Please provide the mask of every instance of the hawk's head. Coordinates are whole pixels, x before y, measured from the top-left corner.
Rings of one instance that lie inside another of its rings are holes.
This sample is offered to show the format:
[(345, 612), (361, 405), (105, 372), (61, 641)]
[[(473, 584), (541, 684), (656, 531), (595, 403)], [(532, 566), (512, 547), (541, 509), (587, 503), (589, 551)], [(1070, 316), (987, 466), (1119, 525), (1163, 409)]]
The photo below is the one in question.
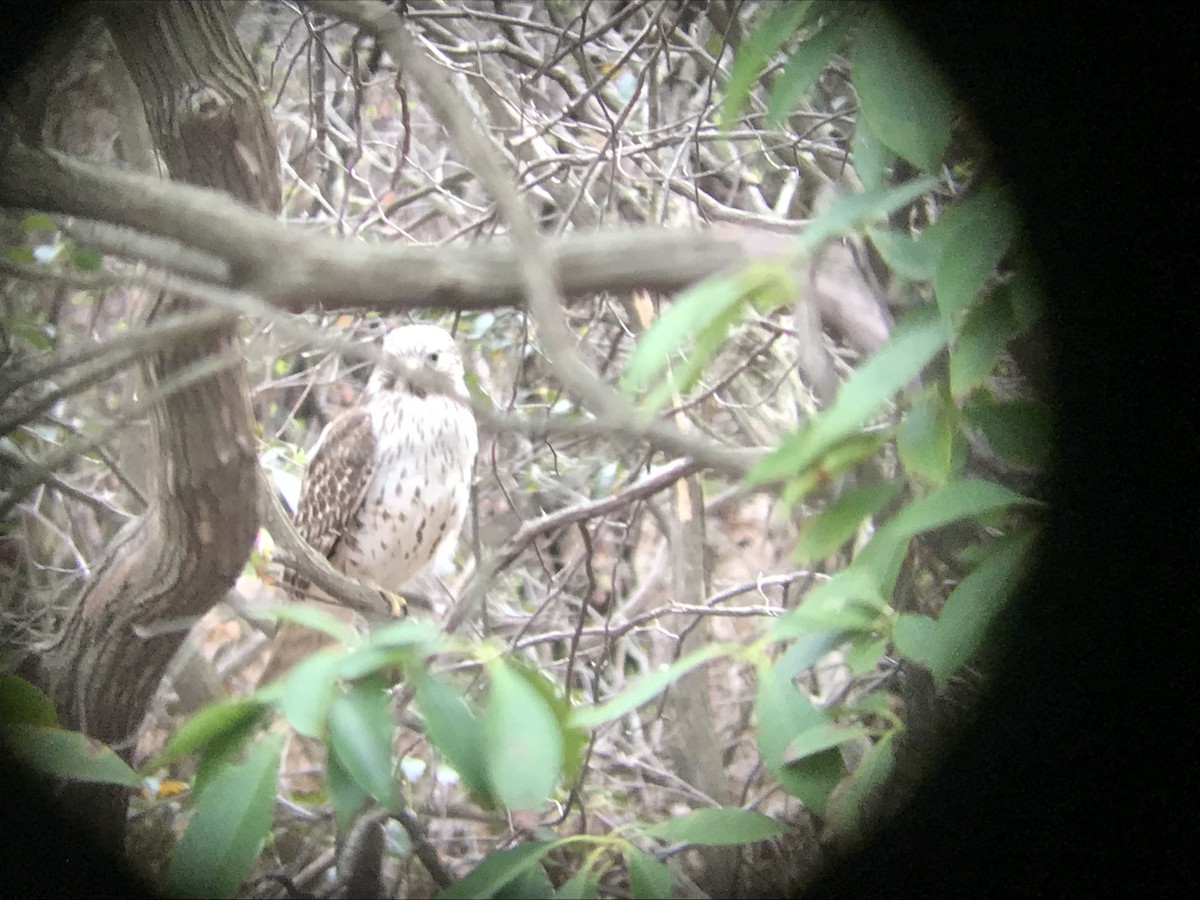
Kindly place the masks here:
[(440, 327), (427, 324), (416, 324), (398, 327), (388, 332), (383, 341), (384, 358), (371, 375), (367, 387), (367, 396), (376, 396), (385, 392), (399, 391), (422, 397), (432, 394), (443, 394), (466, 399), (468, 395), (465, 385), (462, 358), (450, 333)]

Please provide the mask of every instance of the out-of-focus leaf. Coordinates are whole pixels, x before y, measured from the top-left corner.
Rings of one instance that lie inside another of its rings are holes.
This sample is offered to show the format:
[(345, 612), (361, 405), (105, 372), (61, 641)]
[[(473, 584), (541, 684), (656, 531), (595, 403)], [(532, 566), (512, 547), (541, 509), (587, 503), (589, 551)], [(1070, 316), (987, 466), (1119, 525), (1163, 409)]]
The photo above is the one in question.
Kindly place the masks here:
[(799, 637), (791, 643), (774, 664), (776, 677), (789, 680), (816, 663), (831, 651), (848, 640), (853, 632), (835, 631), (819, 631)]
[(865, 117), (858, 116), (855, 123), (855, 130), (851, 148), (851, 152), (855, 170), (867, 190), (877, 190), (885, 187), (889, 170), (897, 158), (895, 153), (883, 145), (872, 131)]
[(33, 724), (12, 724), (0, 726), (0, 745), (7, 747), (16, 758), (40, 772), (62, 778), (91, 782), (135, 786), (140, 783), (140, 777), (106, 745), (79, 732)]
[(873, 455), (892, 438), (887, 430), (876, 430), (871, 432), (853, 434), (836, 442), (823, 453), (815, 463), (788, 481), (780, 495), (780, 503), (785, 508), (791, 508), (798, 504), (815, 488), (833, 482), (843, 474)]
[(237, 757), (259, 729), (265, 716), (256, 716), (247, 718), (230, 728), (216, 735), (203, 746), (192, 784), (193, 794), (198, 796), (206, 790), (216, 776), (225, 769), (230, 761)]
[(840, 758), (835, 750), (810, 757), (792, 765), (785, 765), (784, 756), (788, 746), (798, 735), (813, 727), (830, 724), (829, 718), (797, 690), (787, 675), (775, 664), (764, 664), (759, 667), (754, 710), (758, 727), (757, 740), (759, 751), (764, 764), (788, 793), (800, 799), (809, 809), (819, 813), (844, 771)]
[(971, 478), (953, 481), (925, 497), (911, 502), (878, 530), (856, 559), (852, 567), (872, 572), (880, 576), (893, 561), (898, 549), (906, 545), (909, 539), (918, 533), (940, 527), (963, 518), (978, 516), (1013, 505), (1034, 503), (1036, 502), (998, 484), (980, 479)]
[(969, 660), (999, 612), (1021, 583), (1027, 561), (1037, 535), (1036, 531), (1028, 531), (996, 541), (995, 551), (961, 582), (949, 596), (937, 621), (912, 613), (902, 614), (897, 621), (893, 636), (897, 647), (903, 654), (927, 666), (940, 689), (961, 665)]
[(428, 619), (418, 618), (409, 618), (401, 620), (389, 622), (372, 630), (368, 639), (368, 647), (411, 648), (425, 654), (438, 652), (444, 645), (444, 637), (437, 625)]
[(598, 889), (598, 883), (595, 875), (590, 868), (580, 868), (572, 877), (562, 884), (554, 894), (555, 900), (596, 900)]
[(908, 32), (884, 6), (873, 5), (859, 28), (852, 66), (852, 80), (860, 103), (860, 116), (864, 116), (881, 142), (910, 162), (927, 171), (935, 171), (949, 142), (954, 116), (953, 97), (940, 74)]
[(19, 676), (7, 675), (0, 677), (0, 725), (15, 724), (26, 724), (57, 728), (59, 724), (54, 706), (47, 696), (34, 685)]
[(903, 484), (900, 480), (889, 482), (859, 485), (847, 491), (827, 508), (807, 521), (801, 528), (794, 555), (798, 561), (805, 562), (826, 557), (835, 552), (851, 538), (865, 519), (876, 513), (895, 497)]
[(166, 892), (171, 897), (232, 897), (251, 871), (269, 831), (283, 735), (271, 735), (251, 750), (243, 764), (228, 767), (213, 779), (205, 793), (198, 798), (187, 827), (173, 853)]
[(852, 566), (837, 573), (826, 581), (811, 589), (799, 606), (774, 621), (770, 631), (771, 638), (778, 639), (821, 632), (851, 633), (874, 633), (886, 602), (878, 585), (867, 572)]
[(787, 827), (781, 823), (760, 813), (727, 808), (704, 808), (649, 826), (644, 830), (647, 835), (672, 843), (684, 843), (714, 846), (750, 843), (777, 837), (787, 831)]
[(938, 390), (931, 390), (924, 394), (905, 415), (897, 433), (897, 452), (905, 471), (911, 476), (916, 476), (935, 485), (944, 484), (949, 477), (953, 437), (952, 420), (953, 412), (951, 406)]
[(570, 716), (569, 722), (573, 727), (592, 728), (617, 718), (638, 707), (655, 697), (690, 670), (727, 652), (725, 648), (718, 645), (708, 645), (683, 657), (670, 665), (643, 676), (616, 696), (601, 704), (595, 706), (577, 707)]
[(886, 187), (853, 194), (843, 194), (832, 203), (827, 210), (812, 220), (798, 238), (797, 243), (801, 251), (813, 251), (831, 237), (849, 232), (859, 226), (883, 219), (890, 213), (908, 204), (937, 186), (937, 178), (926, 175), (893, 187)]
[(1006, 403), (996, 403), (989, 397), (976, 394), (964, 406), (964, 415), (970, 424), (982, 430), (994, 450), (1005, 458), (1020, 465), (1039, 466), (1046, 464), (1053, 441), (1053, 421), (1051, 411), (1045, 404), (1032, 400), (1017, 400)]
[(890, 776), (895, 762), (892, 747), (892, 740), (895, 732), (891, 732), (874, 744), (848, 779), (845, 787), (831, 802), (826, 811), (826, 818), (838, 835), (845, 836), (859, 832), (863, 825), (862, 818), (865, 799), (872, 790)]
[(982, 384), (995, 368), (1002, 352), (1018, 331), (1005, 286), (1000, 287), (968, 311), (958, 332), (950, 356), (950, 388), (955, 399), (965, 397)]
[(666, 368), (673, 354), (714, 323), (720, 321), (742, 298), (742, 285), (737, 276), (721, 276), (704, 280), (678, 297), (639, 339), (621, 380), (622, 387), (629, 393), (635, 393), (648, 387)]
[(556, 893), (553, 885), (546, 873), (543, 865), (533, 865), (522, 872), (491, 895), (494, 900), (554, 900)]
[(248, 722), (257, 721), (266, 714), (266, 707), (255, 698), (239, 698), (219, 701), (202, 708), (176, 730), (160, 754), (141, 767), (146, 772), (153, 772), (185, 754), (206, 744), (225, 734), (237, 731)]
[(489, 854), (466, 876), (439, 894), (437, 900), (470, 900), (470, 898), (491, 897), (502, 887), (531, 867), (536, 865), (554, 845), (550, 842), (531, 842)]
[(761, 23), (739, 49), (733, 62), (721, 109), (721, 128), (727, 130), (732, 126), (744, 104), (754, 83), (766, 65), (770, 56), (782, 46), (812, 12), (812, 0), (779, 5), (768, 19)]
[(327, 755), (326, 775), (336, 826), (341, 831), (348, 827), (368, 796), (367, 792), (362, 786), (346, 769), (336, 749), (331, 746)]
[(329, 740), (346, 771), (361, 787), (388, 809), (396, 809), (395, 782), (392, 772), (392, 744), (393, 728), (389, 698), (382, 679), (368, 678), (350, 685), (346, 691), (335, 696), (328, 715)]
[(524, 674), (497, 658), (488, 664), (490, 686), (484, 726), (485, 739), (484, 754), (490, 783), (497, 797), (511, 810), (536, 809), (548, 800), (561, 772), (564, 758), (563, 738), (555, 713), (536, 688), (530, 684)]
[(979, 293), (991, 278), (1010, 247), (1017, 232), (1018, 216), (1008, 194), (995, 186), (981, 190), (980, 199), (959, 216), (954, 233), (941, 256), (934, 278), (934, 286), (939, 308), (948, 321), (958, 312), (973, 305)]
[(340, 649), (328, 648), (317, 652), (296, 664), (284, 677), (281, 710), (289, 723), (299, 733), (319, 739), (325, 735), (327, 717), (337, 691), (337, 670), (343, 654)]
[(47, 230), (54, 231), (58, 229), (58, 226), (50, 216), (44, 213), (35, 213), (25, 217), (20, 221), (19, 226), (22, 230), (27, 231)]
[(358, 637), (353, 628), (324, 611), (315, 607), (298, 604), (279, 604), (264, 609), (261, 614), (267, 617), (291, 622), (326, 633), (341, 643), (352, 646), (358, 642)]
[(1005, 284), (1019, 333), (1024, 331), (1038, 321), (1044, 312), (1045, 302), (1041, 288), (1037, 281), (1024, 267), (1017, 269)]
[(780, 447), (758, 463), (745, 478), (750, 485), (775, 480), (804, 470), (835, 444), (861, 427), (892, 395), (916, 376), (945, 345), (946, 337), (942, 322), (932, 308), (924, 307), (913, 311), (896, 327), (889, 342), (857, 370), (842, 387), (833, 405), (783, 442)]
[(88, 272), (99, 270), (102, 264), (103, 256), (100, 252), (92, 249), (80, 248), (75, 248), (71, 255), (71, 262), (74, 267), (80, 271)]
[(868, 735), (869, 730), (862, 726), (844, 726), (833, 723), (822, 723), (806, 729), (789, 742), (783, 752), (783, 761), (786, 766), (808, 757), (839, 746), (843, 743)]
[(483, 728), (463, 696), (449, 683), (424, 671), (415, 671), (412, 678), (417, 705), (426, 723), (427, 734), (439, 751), (462, 778), (465, 785), (481, 802), (490, 803), (492, 799), (486, 769)]
[(768, 127), (775, 127), (791, 112), (798, 100), (809, 92), (828, 63), (829, 59), (840, 47), (850, 27), (858, 17), (859, 7), (839, 5), (830, 9), (831, 17), (823, 26), (795, 49), (772, 88), (768, 103), (766, 121)]
[(625, 852), (629, 877), (630, 890), (633, 900), (655, 900), (671, 896), (671, 890), (676, 880), (671, 868), (650, 854), (632, 845), (626, 845)]

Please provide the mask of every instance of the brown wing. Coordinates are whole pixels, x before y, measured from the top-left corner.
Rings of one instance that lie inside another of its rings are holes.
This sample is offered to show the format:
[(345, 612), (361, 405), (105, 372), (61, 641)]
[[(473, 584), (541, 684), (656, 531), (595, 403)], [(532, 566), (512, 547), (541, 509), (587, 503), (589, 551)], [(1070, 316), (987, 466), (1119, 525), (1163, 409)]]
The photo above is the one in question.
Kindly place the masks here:
[(295, 518), (296, 528), (309, 545), (327, 558), (331, 558), (337, 546), (360, 507), (375, 468), (375, 440), (369, 416), (363, 407), (355, 407), (341, 414), (327, 426), (313, 451), (303, 477)]

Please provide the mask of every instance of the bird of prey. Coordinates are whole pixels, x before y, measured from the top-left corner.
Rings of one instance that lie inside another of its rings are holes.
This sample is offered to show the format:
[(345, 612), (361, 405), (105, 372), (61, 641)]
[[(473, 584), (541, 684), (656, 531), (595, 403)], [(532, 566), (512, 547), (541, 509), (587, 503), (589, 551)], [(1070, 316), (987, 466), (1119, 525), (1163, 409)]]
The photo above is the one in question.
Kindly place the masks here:
[[(383, 357), (370, 376), (362, 400), (327, 424), (312, 452), (303, 476), (294, 522), (302, 537), (341, 573), (394, 593), (437, 561), (452, 556), (467, 509), (478, 437), (464, 379), (463, 361), (452, 337), (445, 329), (427, 323), (396, 327), (383, 338)], [(320, 633), (284, 623), (275, 636), (271, 658), (259, 683), (272, 681), (325, 640)], [(284, 580), (302, 590), (308, 585), (291, 572)]]

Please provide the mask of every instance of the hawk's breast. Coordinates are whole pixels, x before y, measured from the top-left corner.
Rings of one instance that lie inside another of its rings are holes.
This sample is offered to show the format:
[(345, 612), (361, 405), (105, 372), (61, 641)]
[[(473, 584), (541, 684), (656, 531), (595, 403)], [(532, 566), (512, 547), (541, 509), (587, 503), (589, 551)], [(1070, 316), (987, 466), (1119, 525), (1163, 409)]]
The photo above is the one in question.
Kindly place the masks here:
[(405, 393), (378, 397), (368, 405), (375, 438), (375, 469), (357, 513), (340, 542), (337, 556), (348, 574), (371, 581), (382, 588), (397, 591), (428, 566), (443, 543), (456, 541), (467, 511), (474, 459), (477, 451), (477, 432), (472, 414), (466, 405), (438, 394), (420, 397)]

